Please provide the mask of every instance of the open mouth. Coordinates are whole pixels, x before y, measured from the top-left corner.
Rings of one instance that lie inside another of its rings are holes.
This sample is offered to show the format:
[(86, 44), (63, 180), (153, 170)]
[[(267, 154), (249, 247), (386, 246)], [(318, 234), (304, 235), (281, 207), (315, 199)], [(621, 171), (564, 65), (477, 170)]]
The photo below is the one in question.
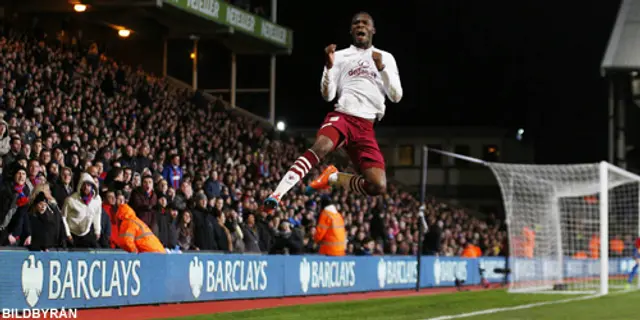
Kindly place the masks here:
[(356, 38), (361, 39), (365, 38), (366, 36), (366, 32), (364, 31), (357, 31), (356, 34)]

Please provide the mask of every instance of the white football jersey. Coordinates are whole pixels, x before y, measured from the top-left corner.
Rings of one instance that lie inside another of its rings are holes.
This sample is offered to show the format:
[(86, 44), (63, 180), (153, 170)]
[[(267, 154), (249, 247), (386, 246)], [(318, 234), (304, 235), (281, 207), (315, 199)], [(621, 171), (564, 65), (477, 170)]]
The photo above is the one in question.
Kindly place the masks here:
[[(352, 45), (348, 48), (336, 51), (334, 57), (334, 66), (330, 69), (324, 68), (321, 86), (322, 97), (327, 101), (333, 101), (337, 95), (338, 99), (334, 110), (347, 114), (371, 120), (376, 119), (381, 120), (385, 113), (385, 95), (391, 101), (396, 103), (400, 101), (403, 93), (396, 62), (392, 54), (378, 49), (373, 46), (367, 49), (361, 49)], [(374, 51), (381, 53), (382, 57), (382, 62), (385, 66), (382, 71), (378, 71), (372, 57)]]

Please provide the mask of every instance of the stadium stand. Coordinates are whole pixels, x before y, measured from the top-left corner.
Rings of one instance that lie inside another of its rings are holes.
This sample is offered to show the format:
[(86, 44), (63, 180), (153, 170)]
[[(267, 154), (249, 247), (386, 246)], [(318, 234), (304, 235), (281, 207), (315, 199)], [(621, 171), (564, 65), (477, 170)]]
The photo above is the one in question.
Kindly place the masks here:
[[(249, 118), (232, 115), (223, 105), (207, 102), (199, 93), (173, 87), (164, 79), (148, 75), (142, 70), (122, 65), (102, 55), (95, 44), (83, 49), (81, 44), (47, 43), (37, 38), (5, 29), (0, 40), (0, 110), (4, 119), (0, 124), (0, 155), (2, 159), (2, 205), (0, 209), (0, 246), (26, 247), (35, 251), (65, 248), (118, 248), (120, 224), (114, 211), (118, 204), (127, 203), (168, 249), (214, 251), (275, 253), (274, 243), (285, 243), (283, 253), (315, 253), (318, 247), (313, 242), (319, 197), (303, 195), (304, 186), (296, 187), (285, 200), (281, 210), (272, 216), (262, 214), (259, 206), (304, 146), (293, 137), (282, 140)], [(344, 217), (348, 238), (347, 253), (361, 255), (412, 255), (418, 251), (418, 219), (416, 215), (420, 203), (410, 194), (390, 185), (389, 195), (379, 198), (365, 198), (337, 190), (330, 195)], [(459, 256), (472, 243), (486, 256), (506, 255), (506, 235), (499, 220), (482, 221), (462, 210), (430, 198), (426, 206), (429, 229), (424, 242), (425, 254)], [(98, 187), (83, 193), (82, 181), (92, 185)], [(321, 167), (310, 172), (309, 179), (320, 173)], [(364, 245), (373, 241), (373, 251)]]

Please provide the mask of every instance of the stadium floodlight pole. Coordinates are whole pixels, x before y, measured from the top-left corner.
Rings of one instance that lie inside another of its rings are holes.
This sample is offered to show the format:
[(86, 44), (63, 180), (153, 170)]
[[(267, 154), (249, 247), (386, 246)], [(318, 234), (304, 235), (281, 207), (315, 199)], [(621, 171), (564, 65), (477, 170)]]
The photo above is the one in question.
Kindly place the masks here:
[[(269, 119), (271, 124), (275, 126), (275, 97), (276, 75), (276, 58), (275, 54), (271, 54), (270, 73), (270, 78), (269, 101)], [(276, 24), (277, 22), (277, 4), (278, 4), (277, 0), (271, 0), (271, 18), (273, 23)]]
[(427, 231), (428, 226), (426, 224), (424, 214), (425, 216), (426, 205), (425, 207), (426, 195), (427, 174), (428, 166), (428, 154), (429, 150), (427, 146), (423, 146), (422, 151), (422, 157), (421, 170), (422, 168), (421, 183), (420, 198), (421, 204), (419, 210), (419, 216), (420, 220), (419, 227), (418, 250), (417, 255), (417, 273), (416, 286), (415, 290), (418, 291), (420, 290), (421, 267), (421, 261), (423, 246), (424, 235)]
[(163, 77), (167, 77), (168, 73), (167, 68), (168, 70), (168, 39), (165, 37), (164, 36), (163, 43), (163, 66), (162, 73)]
[(234, 108), (236, 107), (237, 87), (237, 57), (235, 52), (231, 52), (231, 66), (230, 93), (230, 102), (232, 107)]
[(194, 40), (193, 41), (193, 56), (194, 54), (192, 61), (192, 87), (194, 91), (199, 89), (198, 88), (198, 61), (199, 57), (198, 50), (198, 45), (199, 37), (194, 35), (190, 36), (190, 39)]

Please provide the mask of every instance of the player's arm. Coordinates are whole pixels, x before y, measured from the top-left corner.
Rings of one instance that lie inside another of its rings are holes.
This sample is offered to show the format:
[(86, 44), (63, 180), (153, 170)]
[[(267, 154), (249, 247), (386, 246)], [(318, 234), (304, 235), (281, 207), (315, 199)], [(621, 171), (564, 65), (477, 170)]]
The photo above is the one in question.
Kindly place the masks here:
[(321, 93), (325, 101), (329, 102), (335, 99), (337, 90), (337, 75), (339, 71), (336, 63), (335, 62), (335, 53), (336, 45), (330, 45), (325, 48), (325, 59), (326, 59), (323, 73), (321, 83)]
[(380, 72), (385, 90), (387, 96), (392, 102), (397, 103), (401, 100), (403, 95), (403, 91), (399, 75), (399, 71), (394, 56), (388, 53), (383, 55), (383, 60), (384, 68)]
[(321, 88), (322, 97), (323, 97), (325, 101), (329, 102), (335, 99), (337, 90), (337, 82), (335, 74), (336, 72), (336, 67), (329, 69), (325, 66), (322, 77)]

